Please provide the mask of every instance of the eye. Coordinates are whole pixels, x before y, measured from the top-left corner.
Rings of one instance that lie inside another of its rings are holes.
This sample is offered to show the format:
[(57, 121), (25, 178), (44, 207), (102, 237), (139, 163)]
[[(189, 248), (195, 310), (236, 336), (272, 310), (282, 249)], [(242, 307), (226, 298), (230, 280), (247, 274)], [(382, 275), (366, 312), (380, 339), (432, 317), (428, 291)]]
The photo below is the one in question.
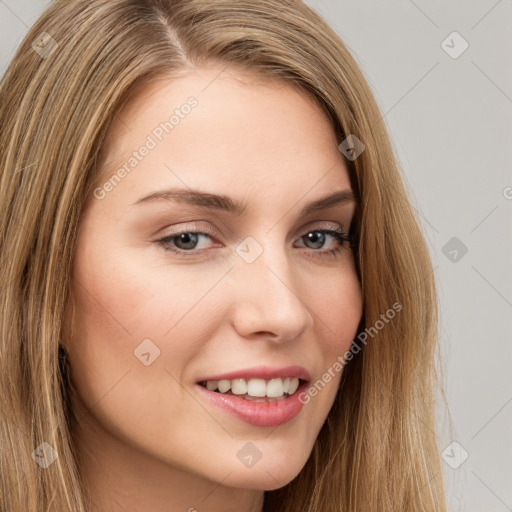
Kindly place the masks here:
[[(166, 237), (156, 241), (165, 251), (169, 251), (180, 257), (191, 257), (200, 254), (208, 249), (208, 240), (214, 236), (213, 231), (195, 231), (189, 228), (185, 228)], [(310, 230), (300, 237), (298, 241), (305, 241), (308, 245), (302, 245), (302, 247), (310, 248), (316, 256), (334, 256), (345, 248), (347, 242), (352, 243), (352, 237), (335, 225), (335, 229), (318, 229)], [(329, 242), (331, 238), (331, 248), (326, 250), (321, 250), (324, 245)]]
[[(300, 240), (305, 240), (306, 243), (318, 253), (322, 256), (334, 256), (344, 249), (347, 242), (351, 243), (353, 238), (341, 229), (337, 228), (335, 229), (319, 229), (311, 230), (301, 237)], [(331, 248), (326, 250), (320, 251), (316, 250), (325, 245), (325, 243), (329, 241), (329, 236), (334, 240), (334, 244), (331, 244)]]
[(163, 246), (164, 250), (176, 253), (189, 252), (193, 250), (205, 249), (205, 247), (200, 247), (202, 241), (212, 237), (207, 233), (196, 231), (183, 231), (156, 241)]

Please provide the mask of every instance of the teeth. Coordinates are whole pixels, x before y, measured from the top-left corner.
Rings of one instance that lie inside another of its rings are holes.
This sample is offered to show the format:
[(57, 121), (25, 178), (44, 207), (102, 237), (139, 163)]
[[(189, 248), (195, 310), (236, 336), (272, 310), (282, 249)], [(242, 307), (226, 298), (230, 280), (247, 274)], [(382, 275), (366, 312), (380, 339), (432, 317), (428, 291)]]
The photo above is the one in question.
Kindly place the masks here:
[(268, 397), (279, 397), (283, 395), (284, 393), (284, 386), (283, 382), (281, 378), (278, 378), (270, 380), (266, 386), (266, 393)]
[[(255, 378), (247, 380), (242, 378), (230, 380), (206, 381), (206, 388), (211, 391), (218, 391), (221, 393), (227, 393), (230, 391), (236, 395), (246, 395), (245, 398), (255, 401), (266, 401), (263, 397), (276, 398), (284, 398), (284, 394), (291, 395), (298, 389), (300, 379), (287, 377), (286, 379), (277, 378), (266, 381), (263, 379)], [(256, 400), (259, 398), (263, 400)]]
[(218, 381), (207, 381), (206, 386), (208, 390), (213, 391), (217, 390), (218, 385)]
[(290, 395), (294, 393), (297, 389), (299, 385), (299, 383), (298, 379), (295, 378), (290, 380), (290, 383), (288, 392)]
[(235, 379), (231, 381), (231, 390), (233, 394), (238, 395), (243, 395), (247, 393), (247, 389), (248, 387), (247, 382), (243, 379)]
[(230, 390), (231, 386), (231, 382), (228, 380), (219, 380), (218, 383), (218, 388), (220, 392), (224, 393)]
[(259, 397), (264, 397), (266, 394), (266, 383), (264, 379), (250, 379), (247, 384), (247, 392), (250, 396)]

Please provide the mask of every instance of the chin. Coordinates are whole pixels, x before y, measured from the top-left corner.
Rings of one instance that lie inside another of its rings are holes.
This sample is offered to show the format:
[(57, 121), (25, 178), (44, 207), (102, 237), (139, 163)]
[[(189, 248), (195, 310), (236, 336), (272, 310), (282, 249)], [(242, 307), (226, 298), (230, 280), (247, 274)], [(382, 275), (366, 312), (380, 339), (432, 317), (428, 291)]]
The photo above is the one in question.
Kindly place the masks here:
[(300, 470), (296, 472), (276, 475), (270, 470), (270, 476), (265, 470), (261, 471), (253, 473), (242, 472), (236, 475), (232, 474), (229, 479), (229, 486), (237, 488), (246, 489), (265, 491), (272, 491), (284, 487), (294, 479), (299, 474)]
[(305, 464), (293, 464), (289, 461), (273, 461), (269, 459), (264, 464), (261, 458), (254, 466), (247, 468), (241, 467), (235, 469), (226, 482), (231, 487), (268, 491), (279, 489), (285, 486), (298, 476)]

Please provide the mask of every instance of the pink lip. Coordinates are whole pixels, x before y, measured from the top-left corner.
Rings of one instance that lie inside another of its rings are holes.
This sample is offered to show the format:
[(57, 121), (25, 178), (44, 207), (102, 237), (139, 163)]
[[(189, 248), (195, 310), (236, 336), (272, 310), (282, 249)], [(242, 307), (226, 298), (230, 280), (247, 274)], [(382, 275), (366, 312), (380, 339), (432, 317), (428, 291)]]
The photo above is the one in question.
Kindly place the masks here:
[(239, 378), (251, 379), (252, 378), (259, 378), (267, 380), (275, 378), (284, 378), (288, 377), (293, 378), (298, 378), (305, 381), (310, 381), (310, 374), (305, 368), (295, 365), (278, 368), (274, 368), (267, 366), (259, 366), (243, 370), (239, 370), (223, 374), (219, 374), (211, 376), (207, 376), (196, 381), (197, 383), (206, 381), (221, 380), (231, 380)]
[[(228, 413), (249, 424), (262, 427), (268, 427), (277, 426), (289, 422), (298, 415), (304, 405), (299, 399), (300, 394), (308, 388), (308, 382), (302, 382), (294, 394), (287, 398), (278, 402), (256, 402), (247, 400), (236, 395), (229, 395), (211, 391), (197, 383), (196, 385), (200, 393), (204, 393), (204, 397)], [(209, 378), (205, 380), (218, 380)], [(241, 374), (238, 371), (236, 375)]]

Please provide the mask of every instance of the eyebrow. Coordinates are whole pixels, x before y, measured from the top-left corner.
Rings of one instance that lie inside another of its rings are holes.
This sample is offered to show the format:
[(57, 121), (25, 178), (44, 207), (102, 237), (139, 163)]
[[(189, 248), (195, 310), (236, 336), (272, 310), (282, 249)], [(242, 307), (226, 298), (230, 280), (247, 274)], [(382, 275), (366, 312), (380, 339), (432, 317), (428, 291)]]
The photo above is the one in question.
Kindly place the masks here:
[[(159, 200), (176, 201), (191, 205), (214, 210), (224, 211), (240, 217), (245, 214), (247, 210), (247, 205), (228, 196), (209, 193), (194, 189), (172, 188), (168, 189), (155, 191), (137, 200), (133, 205), (144, 204)], [(343, 189), (309, 203), (304, 206), (300, 213), (302, 217), (318, 211), (345, 204), (351, 202), (356, 202), (356, 198), (351, 189)]]

